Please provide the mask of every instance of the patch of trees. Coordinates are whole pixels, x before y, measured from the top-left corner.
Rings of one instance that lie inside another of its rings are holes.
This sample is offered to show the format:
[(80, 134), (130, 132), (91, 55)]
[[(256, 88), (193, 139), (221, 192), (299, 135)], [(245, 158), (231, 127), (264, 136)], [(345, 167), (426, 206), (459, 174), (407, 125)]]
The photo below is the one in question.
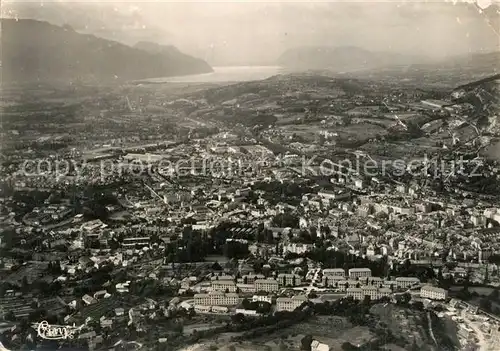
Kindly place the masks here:
[(231, 259), (234, 258), (238, 259), (247, 257), (249, 254), (248, 245), (249, 244), (238, 241), (232, 240), (231, 241), (227, 241), (224, 245), (224, 247), (223, 252), (226, 257)]
[(474, 298), (478, 297), (478, 295), (475, 291), (471, 292), (467, 289), (461, 289), (456, 295), (457, 298), (464, 301), (468, 301)]
[(418, 278), (422, 281), (425, 282), (436, 278), (436, 276), (433, 269), (429, 267), (419, 266), (415, 265), (411, 265), (410, 260), (405, 260), (403, 264), (395, 264), (393, 269), (388, 274), (395, 276), (414, 277)]
[(376, 334), (376, 337), (369, 341), (368, 343), (364, 344), (356, 349), (359, 350), (368, 351), (381, 349), (385, 344), (392, 343), (408, 350), (406, 343), (405, 338), (401, 336), (396, 336), (390, 329), (382, 327), (378, 327), (370, 329)]
[(373, 320), (370, 314), (371, 301), (365, 301), (360, 303), (352, 298), (344, 298), (332, 302), (326, 301), (323, 303), (314, 304), (312, 307), (315, 313), (322, 315), (334, 315), (347, 318), (353, 325), (369, 325)]
[(252, 190), (259, 190), (267, 192), (276, 193), (282, 193), (288, 196), (297, 196), (302, 197), (302, 195), (312, 192), (312, 188), (306, 184), (288, 183), (289, 182), (283, 183), (275, 181), (271, 182), (257, 182), (252, 186)]
[(355, 351), (360, 349), (355, 345), (354, 345), (349, 342), (344, 342), (341, 346), (343, 351)]
[(237, 110), (229, 107), (223, 109), (224, 113), (222, 116), (218, 114), (215, 118), (223, 122), (231, 124), (240, 124), (249, 127), (259, 127), (263, 128), (267, 127), (276, 123), (278, 119), (274, 115), (266, 114), (256, 113), (252, 110)]
[(21, 219), (23, 215), (32, 211), (36, 207), (41, 206), (46, 199), (48, 199), (51, 194), (50, 192), (40, 191), (37, 190), (33, 191), (18, 191), (14, 192), (12, 202), (13, 207), (12, 211), (16, 213), (16, 220)]
[(305, 335), (301, 340), (301, 350), (307, 351), (311, 351), (311, 346), (313, 339), (311, 335), (309, 334), (307, 335)]
[(108, 212), (106, 208), (107, 205), (119, 205), (118, 201), (115, 196), (108, 191), (99, 191), (97, 190), (90, 193), (89, 199), (82, 204), (83, 208), (83, 213), (86, 218), (93, 219), (99, 219), (104, 220), (108, 218)]
[(237, 337), (233, 338), (233, 341), (246, 340), (269, 334), (282, 329), (286, 328), (303, 321), (310, 317), (312, 310), (307, 308), (303, 310), (297, 310), (293, 312), (282, 311), (266, 317), (257, 319), (249, 320), (243, 324), (245, 330), (250, 330)]
[(311, 309), (306, 308), (303, 310), (297, 310), (293, 312), (288, 312), (284, 311), (258, 318), (247, 318), (240, 314), (233, 316), (232, 319), (233, 323), (227, 323), (224, 325), (216, 328), (205, 330), (197, 330), (187, 337), (184, 335), (181, 337), (169, 339), (167, 345), (173, 349), (175, 349), (182, 345), (197, 343), (201, 338), (208, 338), (218, 334), (232, 332), (244, 332), (241, 336), (235, 337), (231, 341), (239, 341), (248, 340), (263, 335), (268, 334), (280, 329), (288, 327), (294, 324), (299, 323), (310, 317), (313, 314)]
[[(401, 294), (396, 296), (396, 302), (398, 305), (409, 306), (409, 304), (411, 300), (411, 294), (406, 292), (406, 293)], [(419, 306), (421, 305), (416, 305)]]
[(265, 192), (263, 198), (273, 204), (277, 203), (282, 202), (298, 205), (301, 201), (304, 194), (311, 193), (312, 189), (309, 185), (305, 184), (273, 182), (258, 182), (252, 186), (252, 191), (260, 190)]
[(491, 255), (488, 259), (489, 263), (500, 264), (500, 254), (495, 253)]
[(434, 312), (430, 312), (430, 316), (433, 329), (433, 333), (435, 337), (438, 344), (440, 350), (460, 350), (460, 345), (456, 333), (456, 327), (451, 324), (446, 324), (446, 320), (439, 318)]
[(210, 89), (202, 92), (203, 97), (210, 103), (216, 103), (225, 101), (233, 99), (242, 95), (251, 94), (256, 94), (260, 96), (269, 96), (277, 93), (278, 92), (277, 88), (270, 87), (268, 83), (254, 82), (246, 82), (242, 83), (220, 88), (220, 87)]
[(273, 232), (269, 229), (264, 228), (263, 224), (262, 223), (257, 229), (255, 233), (255, 238), (253, 238), (256, 242), (261, 243), (274, 244), (276, 241), (273, 235)]
[(317, 231), (315, 227), (313, 227), (308, 230), (301, 230), (298, 235), (298, 237), (294, 237), (289, 241), (294, 242), (309, 244), (312, 244), (316, 242), (318, 238), (317, 233)]
[(168, 244), (165, 251), (165, 256), (166, 262), (199, 262), (204, 260), (209, 251), (209, 241), (203, 238), (200, 232), (195, 231), (190, 227), (185, 227), (182, 234), (182, 237)]
[(489, 313), (496, 315), (500, 315), (500, 308), (497, 306), (500, 305), (500, 294), (498, 288), (494, 290), (493, 290), (490, 295), (481, 298), (479, 302), (479, 307), (483, 310)]
[(232, 224), (230, 223), (224, 222), (219, 224), (216, 228), (211, 229), (208, 233), (208, 237), (210, 241), (210, 253), (217, 254), (222, 254), (223, 252), (224, 245), (227, 239), (232, 237), (232, 233), (230, 231)]
[(254, 310), (258, 313), (263, 314), (268, 314), (271, 310), (271, 304), (267, 302), (263, 301), (256, 301), (254, 302), (249, 300), (245, 298), (242, 302), (242, 305), (244, 309), (249, 310)]
[(273, 217), (272, 221), (272, 225), (276, 227), (287, 228), (298, 228), (299, 226), (299, 220), (298, 216), (290, 212), (286, 212), (284, 213), (280, 213)]

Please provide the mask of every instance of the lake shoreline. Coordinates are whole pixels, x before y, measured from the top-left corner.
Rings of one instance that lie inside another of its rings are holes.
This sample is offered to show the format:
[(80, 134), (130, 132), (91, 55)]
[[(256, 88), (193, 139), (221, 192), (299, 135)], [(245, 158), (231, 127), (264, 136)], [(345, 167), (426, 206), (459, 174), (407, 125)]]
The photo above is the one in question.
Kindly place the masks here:
[(199, 74), (169, 77), (164, 77), (144, 79), (135, 82), (146, 84), (183, 83), (198, 84), (211, 83), (216, 84), (244, 82), (247, 81), (263, 80), (276, 75), (286, 73), (286, 68), (279, 66), (223, 66), (219, 67), (213, 67), (213, 72)]

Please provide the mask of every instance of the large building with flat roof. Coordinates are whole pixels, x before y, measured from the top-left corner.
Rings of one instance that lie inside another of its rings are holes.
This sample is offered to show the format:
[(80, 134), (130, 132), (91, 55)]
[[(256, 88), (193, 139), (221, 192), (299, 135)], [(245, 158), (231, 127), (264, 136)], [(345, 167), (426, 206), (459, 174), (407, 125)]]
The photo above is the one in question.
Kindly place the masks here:
[(232, 280), (215, 280), (211, 282), (211, 287), (213, 291), (230, 292), (236, 292), (237, 287), (234, 281)]
[(279, 274), (277, 278), (278, 283), (282, 286), (297, 286), (301, 284), (301, 276), (294, 274)]
[(403, 289), (403, 288), (407, 288), (420, 284), (420, 280), (418, 278), (414, 277), (398, 277), (395, 279), (397, 287)]
[(308, 301), (307, 297), (303, 295), (297, 295), (290, 298), (288, 297), (281, 297), (277, 298), (276, 303), (276, 311), (293, 311), (297, 308), (301, 306), (303, 303)]
[(225, 293), (218, 291), (214, 291), (207, 294), (194, 294), (194, 305), (215, 306), (230, 306), (237, 305), (239, 301), (239, 296), (235, 293)]
[(323, 269), (323, 276), (335, 276), (344, 278), (345, 276), (345, 270), (341, 268), (333, 268), (329, 269)]
[(354, 287), (347, 288), (346, 292), (346, 296), (352, 297), (356, 300), (364, 300), (365, 296), (369, 296), (371, 300), (377, 300), (381, 298), (386, 296), (390, 296), (392, 290), (385, 288), (379, 288), (375, 286), (369, 285), (367, 286), (363, 286), (358, 288)]
[(354, 279), (358, 278), (359, 279), (369, 277), (371, 277), (371, 270), (368, 268), (352, 268), (348, 270), (348, 275), (350, 279)]
[(425, 298), (433, 300), (444, 300), (448, 297), (448, 293), (447, 290), (441, 288), (430, 286), (423, 286), (420, 291), (420, 296), (421, 298)]
[(262, 291), (269, 292), (277, 292), (279, 289), (279, 284), (277, 280), (273, 279), (259, 279), (254, 282), (256, 292)]

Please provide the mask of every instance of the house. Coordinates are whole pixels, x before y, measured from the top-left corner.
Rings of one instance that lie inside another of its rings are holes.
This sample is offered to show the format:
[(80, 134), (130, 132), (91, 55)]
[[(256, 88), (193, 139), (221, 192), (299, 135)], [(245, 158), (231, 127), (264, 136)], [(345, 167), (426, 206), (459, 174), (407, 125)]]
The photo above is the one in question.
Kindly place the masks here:
[(150, 242), (150, 238), (151, 237), (148, 236), (144, 237), (135, 237), (127, 238), (123, 239), (122, 243), (122, 247), (125, 249), (128, 248), (132, 248), (149, 246)]
[(105, 320), (101, 320), (100, 323), (101, 327), (106, 328), (111, 328), (113, 324), (113, 321), (110, 319), (103, 319)]
[(107, 298), (111, 296), (106, 290), (101, 290), (94, 293), (94, 299), (98, 300), (102, 298)]
[(229, 312), (229, 311), (228, 307), (224, 306), (212, 306), (212, 313), (221, 314), (225, 314)]
[(285, 255), (288, 253), (302, 254), (312, 250), (314, 246), (315, 245), (310, 244), (290, 243), (291, 244), (284, 245), (283, 248), (283, 255)]
[(255, 302), (266, 302), (271, 304), (272, 302), (272, 296), (268, 295), (255, 295), (252, 297), (252, 301)]
[(240, 313), (247, 316), (258, 316), (261, 314), (258, 314), (256, 310), (238, 309), (236, 309), (235, 313), (238, 314)]
[(315, 340), (313, 340), (311, 344), (311, 351), (330, 351), (330, 347), (326, 344), (318, 342), (320, 341)]
[(211, 312), (212, 306), (202, 305), (195, 305), (194, 308), (195, 312), (200, 313), (209, 313)]
[(130, 283), (130, 281), (128, 281), (124, 283), (120, 283), (116, 284), (116, 291), (119, 293), (128, 293), (129, 291), (128, 287)]
[(364, 183), (362, 179), (360, 179), (356, 178), (355, 180), (354, 178), (354, 186), (358, 189), (363, 189), (364, 187)]
[(85, 304), (89, 305), (97, 303), (97, 300), (90, 296), (91, 295), (85, 294), (82, 298), (82, 300)]

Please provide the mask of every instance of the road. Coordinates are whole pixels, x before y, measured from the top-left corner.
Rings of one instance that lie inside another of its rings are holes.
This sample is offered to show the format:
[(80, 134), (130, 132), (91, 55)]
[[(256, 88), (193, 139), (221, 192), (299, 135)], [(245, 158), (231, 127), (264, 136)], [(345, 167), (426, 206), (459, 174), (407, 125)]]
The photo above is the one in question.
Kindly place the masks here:
[(185, 117), (185, 119), (194, 123), (200, 126), (204, 127), (208, 126), (208, 124), (204, 122), (197, 120), (194, 119), (189, 117)]
[[(315, 287), (314, 284), (317, 281), (319, 273), (322, 271), (320, 270), (322, 269), (318, 268), (314, 270), (314, 274), (312, 278), (311, 279), (311, 283), (306, 287), (293, 288), (293, 290), (305, 291), (306, 293), (307, 294), (312, 291), (324, 291), (327, 289), (323, 289)], [(309, 274), (306, 276), (310, 276)]]
[(322, 269), (318, 268), (314, 270), (316, 271), (315, 272), (310, 284), (309, 287), (310, 290), (314, 289), (314, 285), (312, 284), (316, 283), (316, 282), (318, 278), (318, 276), (321, 270)]
[(432, 327), (432, 323), (431, 319), (430, 312), (427, 312), (427, 314), (428, 326), (430, 335), (436, 346), (438, 346), (438, 343), (436, 339), (435, 338)]

